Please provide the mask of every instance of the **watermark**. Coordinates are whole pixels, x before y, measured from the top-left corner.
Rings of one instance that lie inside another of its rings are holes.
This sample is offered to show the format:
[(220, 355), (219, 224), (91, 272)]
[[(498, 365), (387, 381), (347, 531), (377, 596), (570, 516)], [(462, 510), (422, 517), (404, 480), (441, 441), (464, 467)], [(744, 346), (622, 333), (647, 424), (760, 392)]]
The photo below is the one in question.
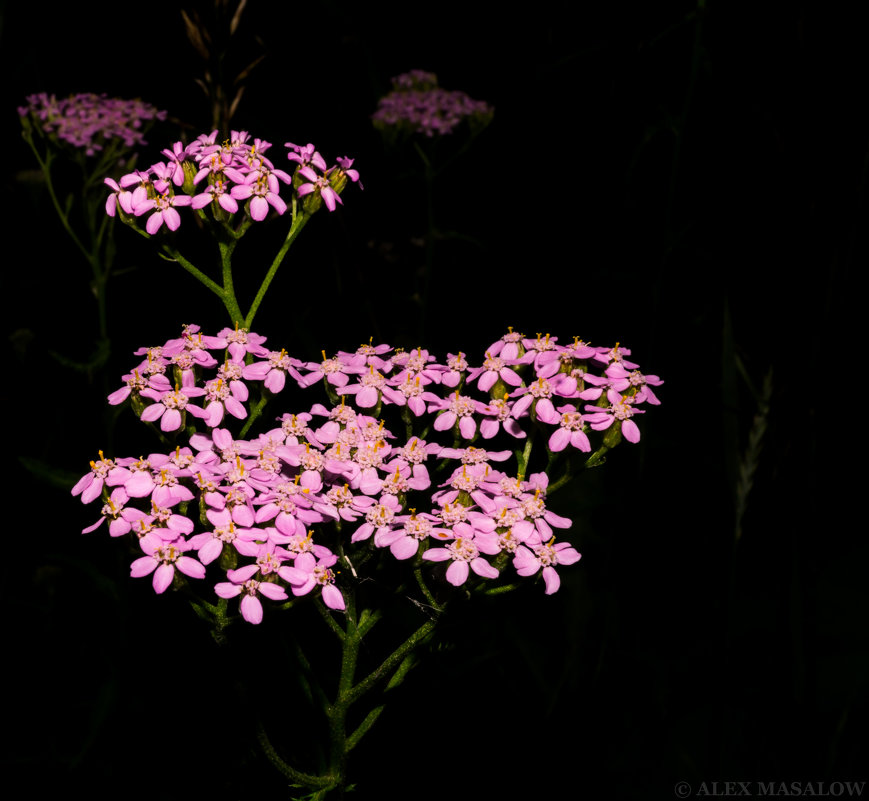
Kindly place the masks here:
[(867, 781), (706, 781), (692, 784), (684, 781), (678, 781), (674, 787), (674, 796), (679, 799), (732, 797), (753, 798), (862, 798), (867, 785)]

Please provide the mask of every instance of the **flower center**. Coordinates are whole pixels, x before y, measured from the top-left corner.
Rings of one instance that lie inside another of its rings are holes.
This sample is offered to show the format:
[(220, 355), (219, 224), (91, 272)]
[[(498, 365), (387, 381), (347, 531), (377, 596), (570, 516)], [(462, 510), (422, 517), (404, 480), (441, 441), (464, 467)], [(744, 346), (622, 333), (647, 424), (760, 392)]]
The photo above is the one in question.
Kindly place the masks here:
[(467, 538), (459, 538), (447, 545), (447, 549), (455, 560), (462, 561), (470, 561), (479, 555), (479, 550), (472, 540)]

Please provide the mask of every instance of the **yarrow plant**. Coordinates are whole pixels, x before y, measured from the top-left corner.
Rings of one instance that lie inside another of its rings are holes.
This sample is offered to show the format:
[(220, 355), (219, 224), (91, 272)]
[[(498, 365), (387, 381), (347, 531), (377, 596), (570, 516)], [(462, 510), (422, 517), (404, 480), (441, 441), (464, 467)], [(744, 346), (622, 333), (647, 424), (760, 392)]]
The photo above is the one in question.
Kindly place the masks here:
[[(219, 636), (236, 618), (254, 625), (312, 598), (339, 639), (343, 665), (337, 694), (324, 710), (330, 733), (330, 769), (321, 775), (306, 774), (277, 756), (262, 731), (259, 736), (273, 762), (295, 783), (316, 792), (344, 786), (346, 757), (379, 714), (378, 706), (348, 731), (348, 710), (374, 686), (401, 681), (413, 651), (435, 632), (439, 615), (456, 597), (503, 592), (539, 580), (546, 595), (558, 592), (563, 570), (581, 559), (567, 535), (572, 523), (551, 500), (577, 468), (595, 466), (620, 441), (640, 441), (639, 417), (659, 402), (653, 390), (662, 380), (642, 373), (626, 347), (594, 347), (576, 340), (562, 345), (555, 337), (508, 332), (475, 360), (439, 359), (420, 347), (408, 352), (373, 342), (312, 361), (270, 347), (265, 338), (238, 326), (209, 333), (187, 324), (176, 338), (141, 350), (109, 404), (127, 404), (156, 431), (165, 448), (141, 457), (107, 457), (102, 451), (72, 491), (86, 503), (102, 502), (100, 515), (84, 533), (103, 527), (130, 546), (132, 578), (149, 578), (156, 593), (182, 589)], [(401, 566), (404, 575), (389, 592), (400, 598), (418, 594), (419, 626), (365, 677), (354, 675), (360, 643), (383, 613), (366, 594), (366, 581), (391, 563)], [(250, 431), (266, 400), (315, 391), (319, 396), (264, 420), (258, 435)]]
[[(187, 323), (171, 339), (142, 346), (107, 401), (113, 407), (129, 407), (161, 444), (143, 456), (99, 454), (71, 491), (86, 504), (101, 504), (85, 534), (101, 530), (130, 549), (130, 577), (149, 582), (155, 593), (181, 592), (220, 643), (231, 625), (261, 626), (271, 616), (314, 609), (335, 636), (340, 654), (337, 689), (331, 695), (317, 684), (319, 673), (297, 643), (298, 662), (315, 688), (328, 736), (326, 767), (316, 774), (279, 756), (262, 726), (257, 735), (267, 757), (291, 782), (317, 798), (348, 787), (347, 757), (383, 711), (382, 695), (404, 680), (421, 646), (435, 638), (444, 609), (478, 595), (498, 595), (530, 584), (549, 596), (558, 592), (565, 570), (581, 559), (569, 534), (573, 522), (553, 498), (580, 470), (600, 465), (617, 444), (640, 442), (642, 416), (657, 404), (658, 376), (643, 373), (627, 348), (509, 330), (471, 358), (463, 350), (440, 357), (421, 346), (408, 350), (372, 341), (315, 358), (273, 345), (251, 325), (275, 273), (305, 222), (319, 209), (336, 210), (349, 183), (362, 184), (350, 158), (339, 158), (331, 167), (313, 145), (285, 144), (283, 167), (271, 154), (271, 145), (240, 130), (220, 139), (216, 131), (164, 149), (162, 162), (107, 180), (106, 216), (127, 223), (222, 299), (230, 324), (209, 330)], [(231, 260), (236, 243), (248, 230), (288, 216), (289, 230), (246, 314), (235, 295)], [(223, 281), (218, 283), (177, 251), (173, 234), (193, 214), (217, 241)], [(400, 637), (366, 668), (375, 648), (361, 641), (398, 605)], [(360, 714), (359, 704), (373, 696), (378, 699)]]

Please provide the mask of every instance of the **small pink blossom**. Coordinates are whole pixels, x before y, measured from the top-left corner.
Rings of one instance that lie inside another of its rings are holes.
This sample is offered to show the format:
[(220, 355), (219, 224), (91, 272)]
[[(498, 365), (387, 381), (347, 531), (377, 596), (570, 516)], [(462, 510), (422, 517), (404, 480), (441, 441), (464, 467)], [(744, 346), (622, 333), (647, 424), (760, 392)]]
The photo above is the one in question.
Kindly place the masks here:
[(164, 592), (173, 582), (176, 568), (182, 573), (193, 578), (205, 578), (205, 566), (198, 561), (183, 554), (190, 546), (182, 541), (168, 543), (153, 534), (147, 534), (139, 540), (140, 546), (147, 555), (134, 561), (131, 566), (131, 577), (143, 577), (153, 573), (153, 588), (158, 594)]
[(560, 586), (560, 577), (555, 569), (555, 565), (568, 565), (576, 563), (581, 557), (580, 553), (567, 542), (554, 543), (551, 539), (548, 543), (535, 545), (530, 549), (524, 545), (520, 545), (516, 550), (513, 562), (514, 567), (521, 576), (530, 576), (542, 569), (542, 574), (546, 588), (545, 594), (550, 595), (556, 592)]

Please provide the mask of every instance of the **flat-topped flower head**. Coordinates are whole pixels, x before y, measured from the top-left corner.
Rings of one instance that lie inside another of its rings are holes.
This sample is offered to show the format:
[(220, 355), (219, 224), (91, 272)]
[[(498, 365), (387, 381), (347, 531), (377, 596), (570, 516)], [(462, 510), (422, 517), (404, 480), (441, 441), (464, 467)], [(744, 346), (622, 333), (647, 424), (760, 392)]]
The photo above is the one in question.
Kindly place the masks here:
[[(175, 440), (166, 450), (108, 460), (102, 453), (72, 489), (86, 504), (100, 498), (101, 515), (84, 530), (93, 532), (105, 521), (112, 537), (126, 538), (143, 552), (130, 569), (134, 576), (151, 576), (156, 593), (210, 572), (226, 574), (214, 587), (219, 598), (239, 598), (240, 617), (258, 625), (269, 602), (314, 596), (333, 612), (351, 607), (353, 587), (387, 564), (417, 573), (404, 587), (434, 602), (426, 582), (442, 580), (469, 593), (478, 591), (482, 579), (498, 579), (511, 564), (520, 577), (542, 576), (547, 595), (559, 590), (559, 569), (580, 559), (572, 545), (555, 541), (553, 532), (573, 525), (550, 500), (565, 481), (569, 447), (584, 452), (614, 446), (621, 437), (637, 442), (636, 415), (656, 405), (651, 389), (662, 382), (625, 362), (626, 348), (594, 349), (578, 340), (562, 347), (554, 336), (523, 337), (511, 331), (494, 344), (479, 367), (470, 368), (462, 352), (443, 363), (422, 348), (406, 350), (372, 342), (307, 364), (265, 346), (265, 338), (249, 331), (239, 322), (209, 336), (192, 323), (161, 345), (136, 350), (138, 362), (109, 402), (128, 400), (144, 422), (159, 423), (161, 441)], [(327, 400), (301, 406), (302, 411), (261, 415), (265, 401), (286, 389), (306, 394), (310, 387)], [(246, 158), (262, 168), (264, 143), (250, 145), (241, 131), (238, 144), (213, 151), (222, 159)], [(262, 405), (247, 407), (249, 385), (262, 398)], [(488, 389), (496, 397), (486, 402), (475, 399)], [(156, 179), (169, 184), (170, 174)]]

